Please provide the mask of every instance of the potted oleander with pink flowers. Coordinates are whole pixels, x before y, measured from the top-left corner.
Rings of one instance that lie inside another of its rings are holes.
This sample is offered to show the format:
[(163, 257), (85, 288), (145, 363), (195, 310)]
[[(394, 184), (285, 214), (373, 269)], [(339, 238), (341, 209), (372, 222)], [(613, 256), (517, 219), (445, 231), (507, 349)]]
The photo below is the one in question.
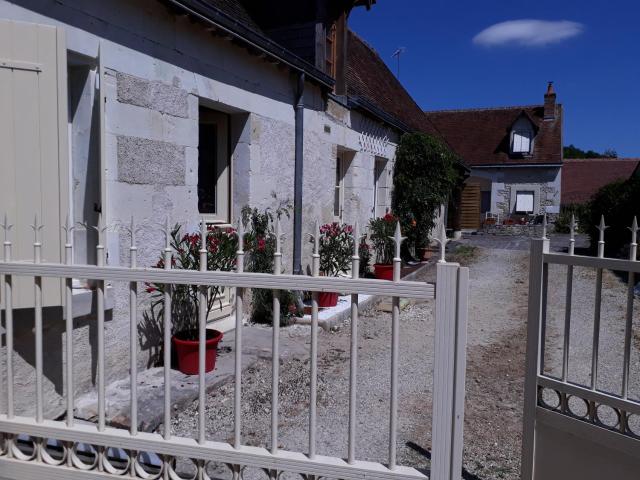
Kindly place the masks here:
[[(350, 269), (354, 247), (354, 237), (353, 226), (334, 222), (322, 225), (319, 229), (320, 274), (326, 276), (336, 277), (342, 274), (346, 274)], [(339, 294), (336, 292), (320, 292), (318, 296), (318, 307), (325, 308), (335, 306), (337, 303)]]

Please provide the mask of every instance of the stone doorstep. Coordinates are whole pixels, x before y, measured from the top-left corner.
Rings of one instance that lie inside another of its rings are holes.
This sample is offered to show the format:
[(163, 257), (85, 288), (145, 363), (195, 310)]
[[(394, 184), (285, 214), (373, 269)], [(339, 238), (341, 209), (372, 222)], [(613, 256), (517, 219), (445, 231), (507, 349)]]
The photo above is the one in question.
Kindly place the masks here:
[[(159, 367), (138, 372), (138, 430), (148, 432), (155, 431), (164, 421), (164, 367)], [(116, 381), (107, 386), (106, 411), (107, 424), (121, 428), (130, 428), (130, 381), (128, 377)], [(243, 330), (243, 370), (252, 366), (260, 359), (271, 359), (272, 329), (253, 325)], [(232, 347), (235, 340), (235, 332), (227, 332), (220, 343), (215, 370), (206, 375), (206, 389), (209, 393), (234, 379), (235, 361)], [(184, 375), (180, 371), (171, 369), (171, 407), (174, 412), (197, 399), (199, 390), (199, 375)], [(281, 329), (280, 346), (281, 360), (308, 355), (308, 347), (285, 329)], [(93, 391), (77, 398), (75, 409), (75, 418), (93, 423), (97, 422), (97, 392)]]
[[(330, 330), (338, 326), (350, 318), (350, 295), (345, 295), (338, 298), (338, 304), (334, 307), (321, 309), (318, 314), (318, 325), (325, 330)], [(384, 312), (390, 312), (392, 307), (390, 297), (384, 297), (360, 294), (358, 298), (358, 305), (361, 312), (373, 306), (377, 306), (377, 308)], [(414, 280), (418, 275), (428, 269), (430, 265), (436, 265), (432, 261), (423, 263), (414, 270), (404, 276), (402, 279), (408, 281)], [(295, 324), (307, 325), (311, 325), (311, 315), (306, 315), (295, 320)], [(408, 299), (402, 298), (400, 305), (401, 310), (405, 308), (412, 303), (412, 299)]]

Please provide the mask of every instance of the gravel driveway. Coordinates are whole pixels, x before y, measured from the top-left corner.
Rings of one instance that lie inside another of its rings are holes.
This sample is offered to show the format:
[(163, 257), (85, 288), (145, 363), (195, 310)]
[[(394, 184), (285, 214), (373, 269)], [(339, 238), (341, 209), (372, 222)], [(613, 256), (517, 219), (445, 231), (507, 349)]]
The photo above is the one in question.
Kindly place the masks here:
[[(528, 278), (528, 255), (527, 251), (482, 248), (476, 261), (471, 265), (469, 335), (465, 425), (464, 478), (517, 479), (519, 475)], [(433, 301), (408, 306), (401, 314), (401, 336), (399, 404), (398, 463), (422, 469), (430, 468), (426, 452), (431, 450), (431, 428), (433, 348)], [(390, 314), (373, 310), (361, 316), (359, 330), (358, 425), (356, 456), (361, 460), (387, 462), (390, 362)], [(318, 454), (346, 457), (347, 447), (350, 325), (345, 325), (333, 332), (319, 331)], [(309, 358), (300, 356), (287, 359), (281, 366), (280, 389), (280, 447), (288, 450), (307, 451)], [(270, 443), (271, 368), (269, 360), (262, 360), (246, 371), (243, 377), (243, 439), (246, 444), (269, 447)], [(621, 351), (620, 330), (624, 316), (626, 288), (618, 276), (605, 272), (605, 290), (603, 304), (603, 332), (601, 350), (603, 355), (601, 378), (607, 385), (619, 385), (620, 370), (611, 357)], [(574, 289), (575, 319), (572, 324), (573, 343), (570, 366), (577, 380), (588, 378), (586, 367), (590, 361), (592, 307), (584, 299), (593, 300), (593, 272), (575, 272)], [(223, 386), (207, 398), (207, 438), (230, 442), (233, 435), (233, 383)], [(564, 281), (567, 273), (553, 272), (550, 276), (548, 364), (560, 361), (561, 324), (556, 322), (564, 317)], [(197, 430), (197, 402), (175, 415), (172, 429), (176, 435), (194, 437)], [(299, 335), (300, 342), (309, 343), (309, 327), (289, 326), (290, 335)], [(634, 388), (637, 393), (640, 367), (637, 341), (634, 353)], [(422, 279), (433, 282), (434, 272), (430, 271)]]

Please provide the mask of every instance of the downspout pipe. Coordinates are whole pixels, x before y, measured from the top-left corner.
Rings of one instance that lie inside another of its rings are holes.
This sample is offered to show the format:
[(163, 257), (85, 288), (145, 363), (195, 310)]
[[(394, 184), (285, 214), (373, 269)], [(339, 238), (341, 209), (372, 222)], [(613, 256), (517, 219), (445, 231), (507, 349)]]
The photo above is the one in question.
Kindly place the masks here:
[(293, 273), (297, 275), (302, 274), (302, 230), (303, 186), (303, 167), (304, 163), (303, 158), (304, 124), (304, 98), (305, 76), (304, 71), (298, 74), (295, 110), (295, 167), (294, 190), (294, 220), (293, 265)]

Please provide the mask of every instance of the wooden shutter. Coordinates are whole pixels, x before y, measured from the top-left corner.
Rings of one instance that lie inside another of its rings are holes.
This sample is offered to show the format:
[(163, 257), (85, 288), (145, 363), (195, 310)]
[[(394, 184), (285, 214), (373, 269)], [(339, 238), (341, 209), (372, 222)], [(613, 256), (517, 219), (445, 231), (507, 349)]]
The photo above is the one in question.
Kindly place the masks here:
[(480, 229), (480, 216), (481, 194), (479, 185), (469, 184), (465, 184), (461, 194), (460, 217), (460, 227), (463, 229)]
[[(66, 55), (64, 31), (50, 26), (0, 20), (0, 174), (0, 215), (7, 214), (12, 224), (13, 259), (32, 260), (34, 236), (30, 227), (36, 214), (45, 227), (41, 232), (43, 245), (42, 256), (44, 262), (61, 262), (64, 248), (64, 237), (61, 226), (68, 211), (69, 199), (69, 167), (67, 127)], [(15, 308), (33, 307), (33, 280), (26, 278), (15, 281)], [(61, 306), (62, 292), (59, 280), (45, 279), (43, 286), (43, 306)]]

